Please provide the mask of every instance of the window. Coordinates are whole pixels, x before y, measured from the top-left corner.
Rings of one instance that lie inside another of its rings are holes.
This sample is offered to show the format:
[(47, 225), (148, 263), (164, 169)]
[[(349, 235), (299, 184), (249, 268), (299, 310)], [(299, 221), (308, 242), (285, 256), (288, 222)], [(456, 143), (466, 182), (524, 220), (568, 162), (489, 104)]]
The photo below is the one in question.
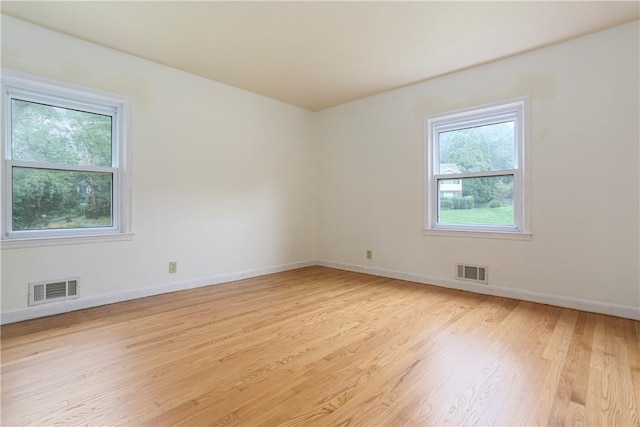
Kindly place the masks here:
[(130, 216), (127, 138), (127, 126), (130, 102), (127, 97), (66, 84), (3, 69), (2, 75), (3, 135), (2, 151), (4, 184), (2, 189), (3, 211), (2, 232), (3, 248), (66, 243), (102, 240), (112, 240), (116, 237), (130, 236)]
[(523, 97), (514, 100), (431, 116), (426, 119), (427, 168), (426, 203), (426, 220), (425, 233), (506, 238), (529, 238), (526, 213), (524, 174), (525, 162), (526, 111), (529, 98)]

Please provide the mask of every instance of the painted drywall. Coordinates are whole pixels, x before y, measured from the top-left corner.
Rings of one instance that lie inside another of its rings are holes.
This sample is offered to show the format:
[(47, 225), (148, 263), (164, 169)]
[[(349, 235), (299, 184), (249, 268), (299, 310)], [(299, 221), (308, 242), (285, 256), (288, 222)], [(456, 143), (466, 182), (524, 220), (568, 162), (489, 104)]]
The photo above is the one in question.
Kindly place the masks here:
[[(319, 200), (319, 257), (328, 265), (339, 264), (370, 267), (372, 271), (400, 271), (451, 283), (456, 261), (489, 266), (490, 286), (640, 308), (639, 234), (639, 91), (639, 30), (637, 22), (567, 42), (318, 112), (320, 177)], [(424, 116), (507, 99), (524, 95), (531, 96), (529, 158), (531, 241), (520, 241), (423, 235), (424, 177)], [(373, 260), (366, 260), (366, 249), (373, 250)]]
[[(132, 241), (2, 250), (2, 313), (27, 309), (27, 284), (33, 281), (79, 276), (82, 298), (116, 294), (136, 294), (136, 290), (178, 282), (201, 281), (206, 278), (316, 259), (316, 168), (314, 115), (305, 110), (41, 28), (6, 16), (2, 16), (2, 67), (127, 95), (133, 98), (133, 231), (135, 235)], [(178, 273), (168, 274), (169, 261), (178, 261)]]
[[(520, 291), (639, 308), (639, 241), (639, 69), (638, 22), (551, 47), (315, 113), (307, 111), (2, 16), (2, 66), (131, 96), (134, 102), (133, 154), (134, 238), (130, 241), (1, 251), (2, 313), (25, 315), (28, 281), (80, 276), (83, 301), (108, 302), (213, 282), (320, 261), (338, 267), (362, 266), (373, 272), (403, 272), (408, 279), (426, 277), (453, 284), (453, 265), (459, 261), (490, 266), (490, 286)], [(531, 137), (529, 141), (532, 241), (512, 241), (423, 235), (423, 116), (527, 94), (531, 96)], [(168, 275), (168, 261), (178, 260), (178, 274)], [(373, 260), (365, 260), (366, 250), (373, 250)]]

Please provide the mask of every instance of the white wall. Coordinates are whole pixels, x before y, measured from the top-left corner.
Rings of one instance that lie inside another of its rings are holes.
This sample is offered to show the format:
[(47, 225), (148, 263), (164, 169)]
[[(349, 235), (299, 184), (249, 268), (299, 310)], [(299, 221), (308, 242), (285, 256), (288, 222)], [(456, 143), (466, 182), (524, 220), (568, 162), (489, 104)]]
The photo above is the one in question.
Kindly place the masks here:
[[(454, 262), (488, 265), (491, 286), (619, 305), (636, 309), (640, 306), (639, 195), (639, 34), (637, 22), (592, 35), (319, 112), (320, 135), (319, 256), (322, 260), (369, 268), (373, 271), (390, 270), (425, 276), (444, 283), (454, 278)], [(527, 95), (531, 97), (531, 137), (528, 143), (530, 157), (532, 241), (517, 241), (422, 235), (424, 174), (423, 117), (427, 115)], [(373, 261), (365, 260), (365, 249), (373, 249)]]
[[(27, 309), (27, 284), (31, 281), (80, 276), (82, 299), (180, 282), (203, 281), (216, 276), (316, 259), (316, 171), (314, 114), (302, 109), (56, 33), (6, 16), (2, 16), (2, 66), (47, 77), (128, 95), (133, 98), (133, 230), (135, 235), (132, 241), (23, 249), (2, 250), (2, 313)], [(168, 275), (168, 261), (178, 261), (178, 274)]]
[[(639, 192), (639, 31), (637, 22), (576, 40), (315, 113), (301, 109), (104, 48), (2, 16), (2, 66), (131, 96), (134, 101), (134, 239), (130, 241), (1, 251), (2, 313), (25, 312), (28, 281), (81, 276), (83, 299), (111, 295), (137, 296), (150, 287), (205, 283), (212, 278), (234, 277), (236, 272), (255, 271), (317, 259), (347, 266), (404, 272), (445, 282), (453, 278), (453, 264), (458, 261), (490, 266), (490, 286), (621, 305), (637, 310), (640, 305)], [(531, 96), (531, 124), (530, 157), (532, 241), (514, 241), (432, 236), (423, 236), (423, 116), (526, 94)], [(167, 263), (178, 260), (178, 274), (168, 275)], [(373, 249), (373, 261), (365, 260), (365, 249)]]

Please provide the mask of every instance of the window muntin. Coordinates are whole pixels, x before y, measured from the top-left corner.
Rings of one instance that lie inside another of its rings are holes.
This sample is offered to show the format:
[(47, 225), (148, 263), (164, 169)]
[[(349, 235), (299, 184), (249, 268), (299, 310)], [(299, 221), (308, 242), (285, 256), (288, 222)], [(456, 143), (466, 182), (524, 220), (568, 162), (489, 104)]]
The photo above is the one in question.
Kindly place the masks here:
[(526, 224), (524, 206), (523, 169), (525, 109), (527, 98), (520, 98), (515, 100), (427, 117), (427, 184), (425, 230), (505, 232), (504, 233), (526, 233)]
[(4, 169), (2, 239), (15, 241), (64, 237), (101, 236), (130, 233), (130, 205), (128, 201), (129, 185), (126, 167), (128, 163), (126, 144), (126, 119), (129, 112), (129, 99), (122, 96), (52, 81), (20, 73), (5, 71), (2, 77), (3, 113), (3, 140), (2, 148)]

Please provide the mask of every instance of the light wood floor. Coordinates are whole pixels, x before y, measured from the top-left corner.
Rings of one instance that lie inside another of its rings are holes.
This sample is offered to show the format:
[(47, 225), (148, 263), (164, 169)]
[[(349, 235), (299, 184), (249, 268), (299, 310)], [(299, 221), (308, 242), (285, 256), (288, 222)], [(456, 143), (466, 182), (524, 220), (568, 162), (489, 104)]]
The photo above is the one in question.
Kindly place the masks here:
[(421, 425), (639, 425), (640, 371), (640, 322), (549, 306), (463, 292), (318, 267), (314, 267), (231, 283), (158, 296), (9, 325), (2, 328), (2, 425), (220, 425), (267, 426), (284, 425), (378, 426)]

